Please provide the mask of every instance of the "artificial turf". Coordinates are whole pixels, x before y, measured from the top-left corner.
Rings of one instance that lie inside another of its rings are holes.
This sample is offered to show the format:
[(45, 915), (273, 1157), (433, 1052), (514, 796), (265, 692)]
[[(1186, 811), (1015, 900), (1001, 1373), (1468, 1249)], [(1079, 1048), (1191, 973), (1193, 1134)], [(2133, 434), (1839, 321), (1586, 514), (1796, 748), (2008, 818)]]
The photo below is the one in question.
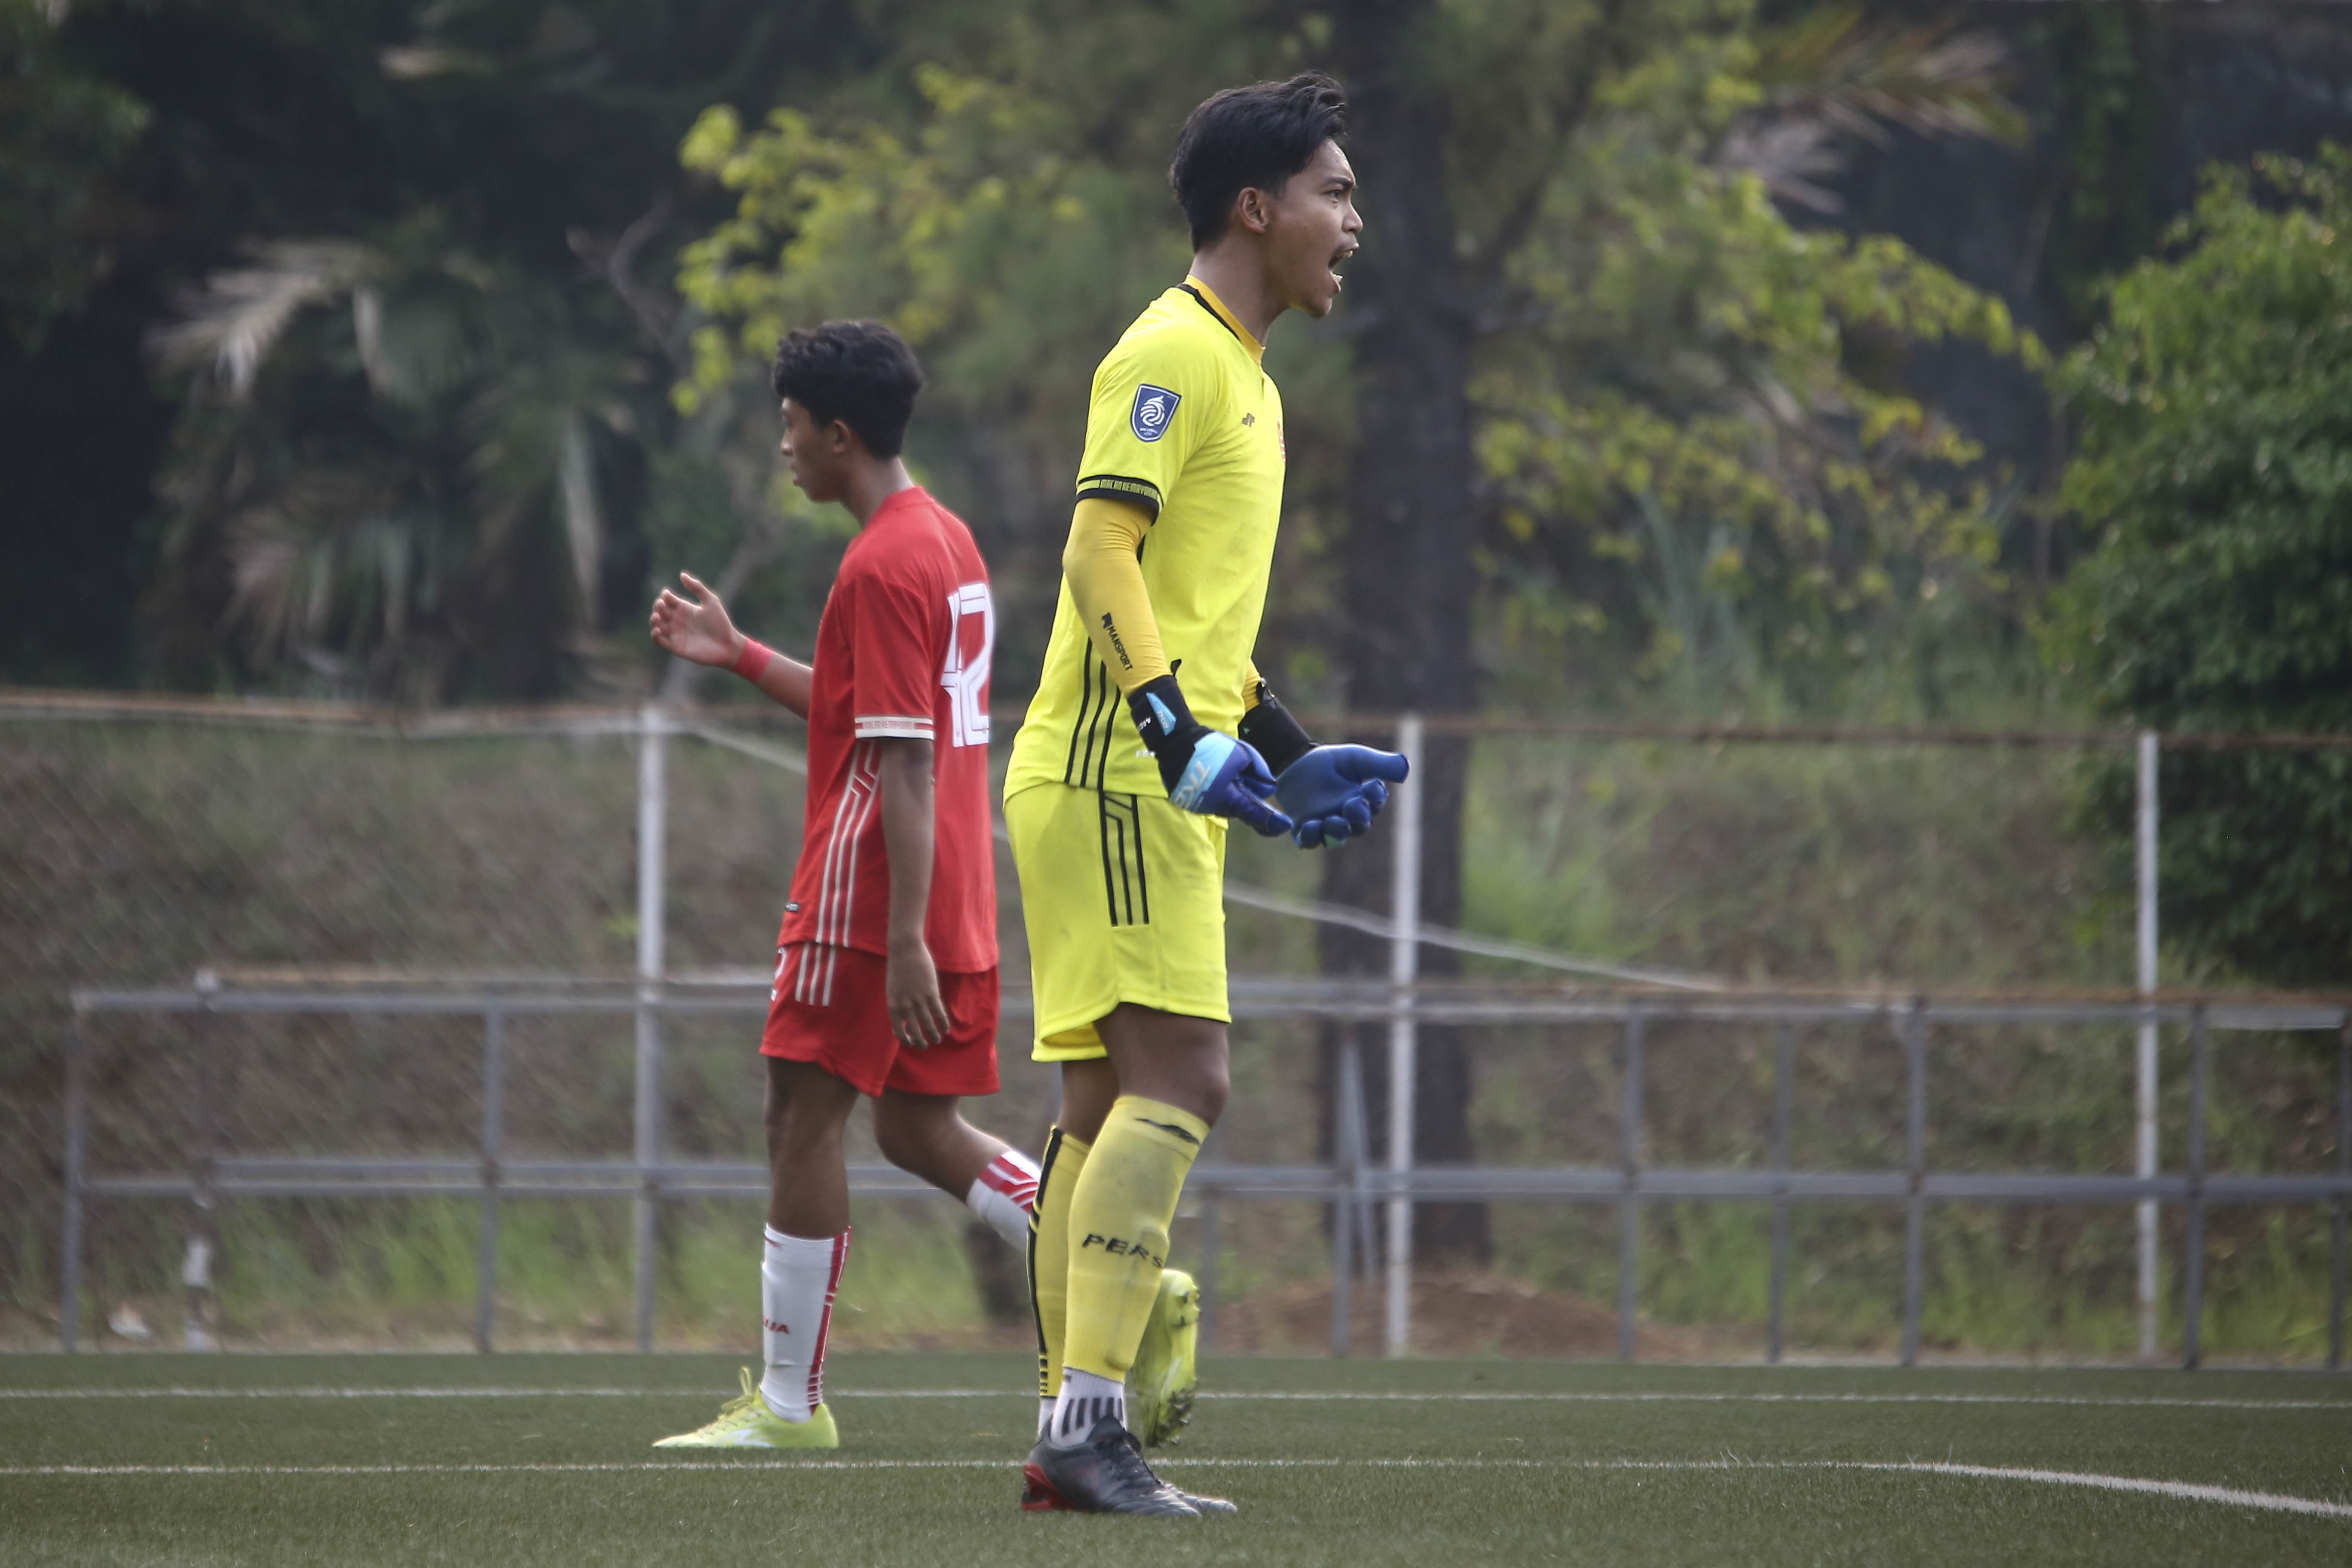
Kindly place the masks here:
[[(1019, 1513), (1013, 1502), (1034, 1412), (1025, 1357), (906, 1353), (837, 1356), (829, 1374), (845, 1447), (819, 1459), (652, 1453), (651, 1439), (702, 1422), (733, 1389), (736, 1360), (706, 1357), (28, 1356), (0, 1358), (0, 1554), (9, 1564), (764, 1563), (1003, 1565), (1076, 1561), (1096, 1549), (1119, 1563), (1313, 1564), (2116, 1562), (2342, 1563), (2352, 1559), (2352, 1383), (2314, 1375), (2096, 1372), (1626, 1367), (1493, 1362), (1213, 1361), (1194, 1429), (1164, 1468), (1187, 1488), (1233, 1496), (1239, 1517), (1181, 1524)], [(1937, 1463), (2187, 1482), (2316, 1501), (2331, 1515), (2001, 1477), (1834, 1466)]]

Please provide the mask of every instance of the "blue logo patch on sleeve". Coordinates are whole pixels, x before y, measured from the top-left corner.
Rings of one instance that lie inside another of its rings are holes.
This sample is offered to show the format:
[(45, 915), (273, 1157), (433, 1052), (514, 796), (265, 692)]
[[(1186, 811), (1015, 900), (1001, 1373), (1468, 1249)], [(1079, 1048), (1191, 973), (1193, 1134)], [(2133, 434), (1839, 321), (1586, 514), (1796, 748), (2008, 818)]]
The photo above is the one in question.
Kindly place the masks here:
[(1139, 385), (1130, 413), (1130, 428), (1138, 439), (1146, 443), (1156, 443), (1167, 431), (1181, 400), (1180, 394), (1144, 383)]

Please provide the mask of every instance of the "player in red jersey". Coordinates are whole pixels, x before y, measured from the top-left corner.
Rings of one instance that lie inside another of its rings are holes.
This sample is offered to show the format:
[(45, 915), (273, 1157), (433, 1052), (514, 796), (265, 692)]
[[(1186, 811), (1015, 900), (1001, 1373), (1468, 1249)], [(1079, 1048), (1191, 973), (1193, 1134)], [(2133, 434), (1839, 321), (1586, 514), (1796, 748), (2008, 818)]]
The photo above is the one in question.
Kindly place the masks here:
[(716, 594), (683, 574), (691, 599), (664, 589), (650, 616), (654, 641), (677, 657), (732, 669), (810, 723), (803, 842), (781, 931), (769, 1019), (760, 1047), (769, 1068), (765, 1118), (772, 1182), (762, 1264), (764, 1375), (706, 1427), (656, 1443), (657, 1447), (836, 1447), (837, 1429), (821, 1394), (825, 1331), (851, 1233), (843, 1131), (860, 1097), (874, 1098), (877, 1138), (890, 1161), (967, 1202), (1013, 1245), (1026, 1248), (1037, 1167), (961, 1117), (959, 1097), (996, 1092), (997, 939), (988, 771), (988, 684), (995, 626), (986, 567), (965, 525), (913, 483), (898, 453), (922, 376), (910, 349), (886, 326), (835, 321), (783, 339), (771, 377), (783, 411), (782, 454), (810, 500), (839, 502), (860, 522), (827, 598), (810, 665), (782, 657), (737, 632)]

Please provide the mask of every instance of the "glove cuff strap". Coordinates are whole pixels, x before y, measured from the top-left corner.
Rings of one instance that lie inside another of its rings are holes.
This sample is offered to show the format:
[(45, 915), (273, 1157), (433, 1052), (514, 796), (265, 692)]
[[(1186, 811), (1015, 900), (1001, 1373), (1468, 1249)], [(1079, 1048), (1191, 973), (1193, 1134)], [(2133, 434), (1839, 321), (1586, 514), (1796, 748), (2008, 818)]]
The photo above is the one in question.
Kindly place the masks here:
[(1259, 682), (1257, 702), (1244, 714), (1237, 728), (1239, 738), (1255, 747), (1264, 758), (1270, 771), (1278, 777), (1295, 762), (1316, 745), (1292, 713), (1278, 701), (1265, 682)]
[(1153, 679), (1137, 689), (1129, 698), (1129, 706), (1139, 733), (1146, 745), (1156, 756), (1172, 741), (1188, 741), (1202, 728), (1191, 713), (1176, 678), (1172, 673)]

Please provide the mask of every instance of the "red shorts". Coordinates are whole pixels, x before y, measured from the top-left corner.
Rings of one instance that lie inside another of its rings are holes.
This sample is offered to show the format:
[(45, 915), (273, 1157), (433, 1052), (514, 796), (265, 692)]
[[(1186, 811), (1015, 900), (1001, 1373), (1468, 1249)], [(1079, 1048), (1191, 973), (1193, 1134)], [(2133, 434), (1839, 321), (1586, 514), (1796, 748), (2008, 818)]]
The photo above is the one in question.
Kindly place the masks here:
[(886, 1090), (936, 1096), (992, 1095), (999, 1089), (995, 1045), (999, 1011), (998, 971), (939, 973), (940, 988), (952, 1025), (949, 1037), (927, 1048), (904, 1047), (892, 1035), (886, 992), (887, 959), (857, 949), (802, 943), (781, 949), (770, 1011), (760, 1048), (763, 1056), (814, 1064), (870, 1097)]

